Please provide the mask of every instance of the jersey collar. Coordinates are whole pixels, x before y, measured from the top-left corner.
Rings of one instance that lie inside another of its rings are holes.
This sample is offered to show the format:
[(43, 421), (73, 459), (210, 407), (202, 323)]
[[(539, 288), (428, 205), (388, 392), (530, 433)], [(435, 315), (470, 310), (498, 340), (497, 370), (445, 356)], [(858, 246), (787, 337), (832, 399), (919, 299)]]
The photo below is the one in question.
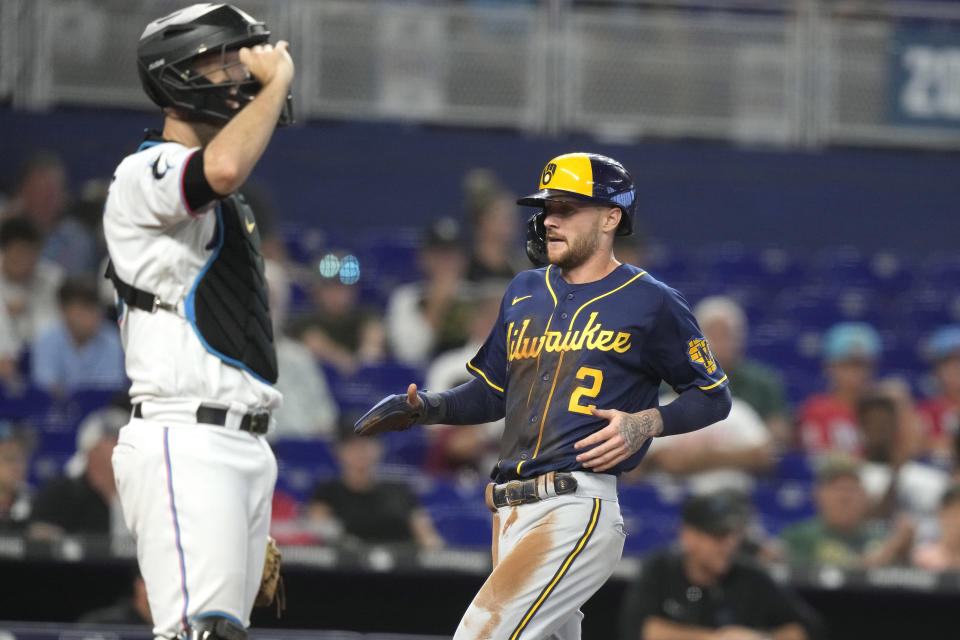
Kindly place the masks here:
[(161, 143), (167, 142), (162, 136), (161, 131), (154, 129), (146, 129), (144, 133), (144, 139), (137, 150), (139, 152)]

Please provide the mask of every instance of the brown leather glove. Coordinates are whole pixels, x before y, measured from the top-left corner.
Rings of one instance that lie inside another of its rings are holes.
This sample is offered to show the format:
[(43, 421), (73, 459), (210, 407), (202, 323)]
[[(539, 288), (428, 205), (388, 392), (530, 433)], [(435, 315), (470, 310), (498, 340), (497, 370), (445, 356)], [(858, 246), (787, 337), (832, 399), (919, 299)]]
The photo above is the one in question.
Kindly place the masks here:
[(274, 539), (268, 535), (261, 584), (254, 603), (255, 606), (269, 606), (275, 604), (277, 617), (279, 618), (286, 606), (284, 585), (280, 572), (281, 559), (282, 555)]

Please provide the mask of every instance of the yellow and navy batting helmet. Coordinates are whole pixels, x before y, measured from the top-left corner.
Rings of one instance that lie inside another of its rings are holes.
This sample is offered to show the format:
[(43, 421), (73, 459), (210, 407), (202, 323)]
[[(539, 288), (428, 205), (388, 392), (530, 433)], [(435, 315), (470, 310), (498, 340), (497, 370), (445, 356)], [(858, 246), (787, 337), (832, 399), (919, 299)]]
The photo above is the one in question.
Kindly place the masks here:
[(634, 182), (628, 171), (619, 162), (603, 155), (588, 153), (571, 153), (556, 157), (548, 162), (541, 175), (539, 191), (519, 199), (517, 203), (524, 206), (540, 207), (540, 211), (528, 219), (526, 249), (528, 257), (535, 266), (544, 266), (547, 262), (543, 209), (545, 201), (563, 196), (600, 205), (608, 205), (620, 208), (623, 213), (615, 235), (631, 235), (636, 206), (636, 198)]
[(636, 197), (633, 179), (621, 163), (603, 155), (588, 153), (570, 153), (556, 157), (548, 162), (541, 175), (538, 191), (518, 200), (518, 205), (543, 207), (546, 200), (564, 196), (587, 202), (620, 208), (623, 214), (616, 235), (630, 235), (636, 208)]

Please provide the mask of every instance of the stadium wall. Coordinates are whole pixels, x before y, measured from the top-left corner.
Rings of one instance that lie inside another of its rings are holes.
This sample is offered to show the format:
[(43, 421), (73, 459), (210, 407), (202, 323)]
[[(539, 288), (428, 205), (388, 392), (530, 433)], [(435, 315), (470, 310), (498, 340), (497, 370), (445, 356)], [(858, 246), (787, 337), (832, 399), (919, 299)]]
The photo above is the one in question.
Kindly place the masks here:
[[(803, 250), (824, 246), (855, 245), (867, 251), (890, 249), (916, 253), (956, 250), (956, 202), (959, 195), (958, 153), (847, 149), (808, 152), (740, 149), (717, 143), (650, 141), (626, 145), (599, 143), (583, 138), (534, 138), (513, 132), (386, 124), (330, 123), (313, 121), (277, 134), (254, 174), (269, 187), (277, 205), (278, 223), (287, 228), (317, 227), (354, 232), (359, 228), (417, 227), (441, 215), (460, 215), (462, 176), (472, 166), (492, 167), (508, 186), (517, 191), (531, 191), (546, 159), (570, 150), (596, 150), (622, 160), (638, 181), (641, 222), (652, 236), (667, 243), (691, 247), (735, 240), (749, 246), (777, 246)], [(142, 129), (159, 124), (160, 118), (133, 111), (72, 109), (43, 113), (30, 113), (0, 108), (0, 175), (10, 182), (26, 155), (39, 148), (56, 149), (65, 156), (74, 186), (87, 179), (109, 175), (120, 158), (138, 145)]]

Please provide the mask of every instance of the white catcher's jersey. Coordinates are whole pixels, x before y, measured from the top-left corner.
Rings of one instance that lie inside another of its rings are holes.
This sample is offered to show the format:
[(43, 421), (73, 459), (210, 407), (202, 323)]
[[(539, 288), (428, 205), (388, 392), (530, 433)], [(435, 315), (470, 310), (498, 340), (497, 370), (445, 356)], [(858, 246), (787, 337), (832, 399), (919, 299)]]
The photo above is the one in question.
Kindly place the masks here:
[(173, 142), (146, 142), (138, 152), (126, 157), (117, 168), (108, 195), (104, 212), (104, 231), (110, 256), (119, 277), (128, 284), (155, 294), (164, 302), (176, 305), (177, 311), (158, 310), (152, 313), (127, 307), (120, 319), (120, 330), (126, 356), (126, 372), (132, 382), (130, 395), (133, 402), (209, 402), (228, 406), (241, 413), (262, 409), (271, 410), (279, 407), (282, 394), (244, 369), (228, 364), (206, 349), (185, 315), (184, 302), (213, 253), (212, 243), (217, 223), (213, 203), (201, 211), (191, 211), (184, 198), (182, 180), (187, 160), (200, 148), (190, 149)]

